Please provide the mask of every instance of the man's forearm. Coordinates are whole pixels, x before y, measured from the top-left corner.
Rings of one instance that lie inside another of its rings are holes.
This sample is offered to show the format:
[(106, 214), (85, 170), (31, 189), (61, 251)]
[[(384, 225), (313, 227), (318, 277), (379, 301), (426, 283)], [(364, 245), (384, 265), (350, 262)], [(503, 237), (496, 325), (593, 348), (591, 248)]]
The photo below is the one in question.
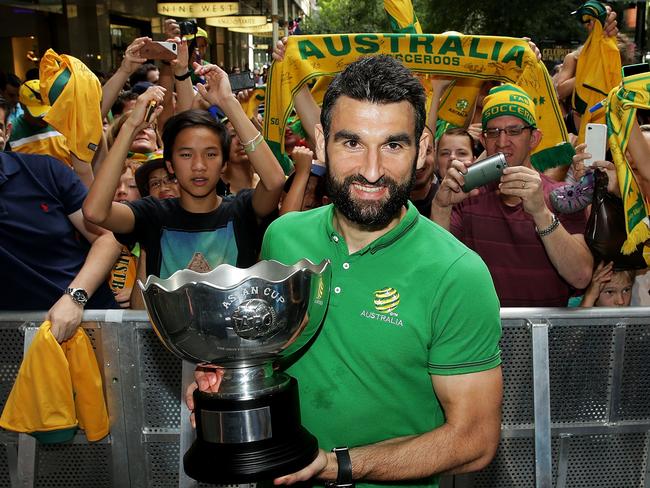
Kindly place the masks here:
[(316, 103), (307, 85), (304, 85), (295, 96), (294, 101), (296, 112), (301, 120), (302, 126), (310, 141), (315, 143), (315, 128), (316, 124), (320, 123), (320, 119), (321, 109)]
[(93, 241), (83, 266), (69, 285), (69, 287), (76, 288), (84, 288), (90, 297), (95, 292), (102, 282), (106, 280), (109, 272), (120, 255), (121, 246), (116, 240), (114, 236), (111, 232), (105, 232), (99, 236)]
[(448, 231), (450, 230), (451, 226), (451, 220), (452, 206), (443, 206), (437, 203), (435, 199), (432, 201), (430, 219)]
[[(549, 234), (541, 237), (542, 242), (549, 257), (557, 272), (572, 286), (579, 289), (585, 289), (590, 283), (593, 269), (593, 257), (582, 237), (570, 234), (561, 224)], [(553, 214), (547, 209), (541, 216), (534, 216), (535, 224), (539, 230), (547, 229), (553, 223)]]
[(124, 162), (126, 158), (134, 136), (132, 127), (126, 121), (123, 125), (113, 145), (109, 151), (103, 163), (96, 174), (94, 184), (92, 184), (83, 205), (83, 213), (87, 220), (96, 224), (101, 225), (109, 216), (114, 194), (119, 182), (122, 173)]
[(120, 67), (115, 73), (102, 87), (102, 92), (101, 113), (102, 119), (106, 117), (112, 106), (114, 104), (130, 75), (127, 71)]
[[(498, 444), (500, 425), (497, 421), (494, 425), (484, 426), (475, 425), (473, 431), (466, 428), (462, 430), (448, 424), (421, 435), (397, 438), (371, 445), (350, 449), (354, 479), (378, 481), (412, 480), (424, 478), (435, 474), (471, 472), (485, 467), (491, 460)], [(320, 476), (325, 479), (336, 479), (337, 461), (328, 462), (326, 471)]]

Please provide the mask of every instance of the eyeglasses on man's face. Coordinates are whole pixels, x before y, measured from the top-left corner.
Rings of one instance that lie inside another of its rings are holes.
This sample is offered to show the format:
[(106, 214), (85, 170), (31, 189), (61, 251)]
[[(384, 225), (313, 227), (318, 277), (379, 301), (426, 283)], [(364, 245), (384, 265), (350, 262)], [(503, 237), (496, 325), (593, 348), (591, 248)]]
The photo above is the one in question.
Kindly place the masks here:
[(524, 125), (522, 126), (509, 126), (502, 128), (489, 128), (482, 130), (485, 137), (489, 139), (495, 139), (499, 137), (501, 132), (505, 132), (506, 136), (517, 136), (521, 135), (524, 130), (535, 128), (531, 125)]
[(166, 185), (175, 184), (177, 180), (175, 176), (169, 175), (162, 178), (151, 179), (148, 181), (149, 189), (154, 190), (159, 189), (163, 184)]

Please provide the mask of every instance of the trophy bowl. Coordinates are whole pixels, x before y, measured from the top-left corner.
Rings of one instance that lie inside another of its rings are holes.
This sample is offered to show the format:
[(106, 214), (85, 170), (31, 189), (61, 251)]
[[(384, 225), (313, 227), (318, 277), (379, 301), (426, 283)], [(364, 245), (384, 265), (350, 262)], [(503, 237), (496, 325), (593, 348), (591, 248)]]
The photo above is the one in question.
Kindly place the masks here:
[(329, 302), (331, 272), (328, 259), (317, 265), (304, 259), (289, 267), (276, 261), (261, 261), (246, 270), (222, 264), (206, 274), (184, 269), (164, 280), (150, 275), (145, 284), (138, 281), (153, 329), (165, 346), (178, 357), (205, 366), (212, 365), (223, 369), (223, 378), (217, 393), (194, 391), (197, 439), (184, 456), (184, 469), (188, 475), (202, 482), (222, 484), (244, 483), (269, 479), (299, 470), (314, 460), (318, 452), (317, 440), (301, 425), (297, 381), (274, 367), (275, 363), (296, 353), (312, 339), (319, 329)]

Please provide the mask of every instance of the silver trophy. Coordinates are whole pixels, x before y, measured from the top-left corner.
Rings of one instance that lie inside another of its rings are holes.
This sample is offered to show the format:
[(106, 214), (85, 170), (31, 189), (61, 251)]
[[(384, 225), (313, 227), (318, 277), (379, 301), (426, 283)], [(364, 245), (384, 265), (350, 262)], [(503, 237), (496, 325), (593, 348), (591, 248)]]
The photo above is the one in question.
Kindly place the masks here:
[(290, 267), (275, 261), (261, 261), (246, 270), (223, 264), (206, 274), (182, 269), (165, 280), (150, 275), (145, 285), (138, 281), (154, 331), (168, 349), (180, 358), (202, 365), (215, 365), (225, 369), (218, 393), (194, 392), (197, 439), (184, 456), (184, 468), (187, 475), (201, 482), (223, 484), (242, 483), (270, 479), (299, 470), (313, 461), (318, 453), (317, 439), (301, 425), (297, 383), (295, 379), (274, 369), (280, 360), (289, 358), (311, 340), (319, 328), (328, 305), (331, 273), (328, 259), (317, 265), (303, 259)]

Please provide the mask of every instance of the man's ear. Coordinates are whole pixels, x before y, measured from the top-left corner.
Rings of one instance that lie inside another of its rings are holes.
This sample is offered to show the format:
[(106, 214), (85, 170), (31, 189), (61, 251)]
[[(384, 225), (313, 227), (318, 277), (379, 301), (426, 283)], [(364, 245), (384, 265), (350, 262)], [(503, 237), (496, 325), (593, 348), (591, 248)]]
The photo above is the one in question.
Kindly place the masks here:
[(171, 162), (166, 160), (165, 162), (167, 170), (170, 174), (175, 174), (175, 172), (171, 163)]
[(326, 141), (322, 126), (320, 123), (315, 125), (315, 147), (316, 157), (319, 161), (324, 162), (326, 161)]
[(531, 137), (529, 145), (531, 151), (535, 149), (538, 146), (542, 139), (543, 135), (542, 131), (538, 129), (533, 129), (531, 132)]
[(431, 137), (428, 131), (423, 131), (419, 141), (419, 149), (418, 156), (416, 164), (416, 169), (421, 169), (425, 163), (428, 146), (430, 142)]

